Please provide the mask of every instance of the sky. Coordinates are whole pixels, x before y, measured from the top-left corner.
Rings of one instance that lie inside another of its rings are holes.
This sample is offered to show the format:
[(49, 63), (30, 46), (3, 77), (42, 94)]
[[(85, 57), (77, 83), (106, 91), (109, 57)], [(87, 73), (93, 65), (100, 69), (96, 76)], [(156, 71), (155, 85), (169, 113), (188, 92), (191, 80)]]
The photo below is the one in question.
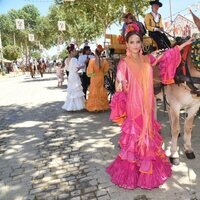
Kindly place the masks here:
[[(177, 15), (177, 14), (181, 14), (187, 18), (192, 19), (190, 14), (189, 13), (188, 9), (191, 8), (194, 13), (198, 16), (200, 16), (200, 0), (160, 0), (161, 3), (162, 1), (163, 6), (159, 9), (159, 13), (161, 14), (164, 21), (170, 21), (170, 4), (171, 6), (172, 20), (174, 20)], [(11, 9), (19, 9), (23, 7), (24, 5), (29, 4), (34, 4), (39, 10), (41, 15), (45, 16), (48, 12), (49, 7), (54, 3), (54, 0), (0, 0), (0, 14), (5, 14)], [(107, 30), (107, 34), (120, 34), (120, 32), (121, 26), (117, 25), (113, 25), (110, 29)], [(143, 22), (143, 18), (139, 17), (139, 21)], [(150, 6), (149, 9), (145, 13), (150, 12)], [(102, 39), (100, 39), (99, 42), (102, 42)]]
[(45, 16), (47, 14), (49, 6), (54, 3), (54, 0), (0, 0), (0, 14), (5, 14), (11, 9), (21, 9), (24, 5), (29, 4), (34, 4), (39, 10), (41, 15)]
[[(200, 13), (200, 1), (198, 0), (161, 0), (159, 1), (163, 3), (163, 5), (159, 10), (159, 11), (162, 16), (164, 20), (169, 20), (170, 12), (170, 3), (171, 1), (172, 20), (176, 17), (176, 16), (180, 11), (180, 14), (190, 18), (190, 15), (188, 11), (188, 8), (191, 7), (194, 12), (198, 17)], [(24, 5), (29, 4), (34, 4), (39, 10), (41, 15), (45, 16), (47, 14), (48, 10), (48, 9), (54, 2), (54, 0), (0, 0), (0, 14), (5, 14), (11, 9), (19, 9), (23, 7)], [(140, 16), (140, 20), (142, 21), (143, 20)], [(150, 9), (146, 11), (148, 12), (151, 10)], [(194, 6), (198, 4), (198, 8), (197, 6)], [(136, 1), (138, 0), (134, 0)]]

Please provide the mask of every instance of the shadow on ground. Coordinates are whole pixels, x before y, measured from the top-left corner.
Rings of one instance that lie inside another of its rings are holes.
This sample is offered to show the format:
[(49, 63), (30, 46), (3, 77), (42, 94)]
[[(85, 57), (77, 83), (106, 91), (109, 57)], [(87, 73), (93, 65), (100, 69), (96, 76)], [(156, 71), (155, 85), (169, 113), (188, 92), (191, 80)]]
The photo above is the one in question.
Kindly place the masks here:
[[(3, 198), (7, 197), (11, 191), (17, 195), (33, 196), (39, 199), (47, 199), (51, 197), (59, 198), (59, 195), (66, 194), (66, 199), (72, 199), (72, 197), (81, 196), (82, 199), (94, 199), (103, 195), (107, 199), (120, 200), (124, 199), (129, 200), (144, 198), (154, 200), (165, 199), (169, 198), (173, 200), (180, 199), (185, 195), (185, 199), (191, 199), (194, 194), (199, 196), (199, 190), (197, 186), (199, 185), (200, 168), (198, 162), (200, 151), (199, 147), (200, 137), (198, 137), (200, 120), (198, 117), (195, 122), (192, 139), (194, 149), (196, 150), (196, 160), (186, 160), (183, 150), (182, 139), (179, 139), (181, 165), (173, 168), (173, 176), (162, 186), (158, 189), (149, 191), (138, 189), (133, 191), (129, 191), (119, 188), (111, 183), (109, 176), (106, 174), (105, 169), (113, 160), (116, 156), (119, 150), (117, 143), (120, 130), (118, 126), (109, 121), (109, 111), (97, 113), (89, 113), (85, 111), (73, 112), (66, 112), (61, 109), (63, 102), (58, 102), (43, 104), (37, 107), (27, 108), (23, 106), (9, 105), (11, 106), (2, 106), (0, 112), (0, 146), (1, 144), (0, 155), (1, 159), (0, 178), (3, 183), (0, 188), (0, 197)], [(170, 134), (169, 123), (167, 114), (160, 107), (158, 115), (163, 128), (161, 133), (165, 141), (164, 148), (166, 149), (170, 142)], [(25, 175), (27, 179), (26, 186), (28, 191), (24, 195), (25, 189), (23, 180)]]

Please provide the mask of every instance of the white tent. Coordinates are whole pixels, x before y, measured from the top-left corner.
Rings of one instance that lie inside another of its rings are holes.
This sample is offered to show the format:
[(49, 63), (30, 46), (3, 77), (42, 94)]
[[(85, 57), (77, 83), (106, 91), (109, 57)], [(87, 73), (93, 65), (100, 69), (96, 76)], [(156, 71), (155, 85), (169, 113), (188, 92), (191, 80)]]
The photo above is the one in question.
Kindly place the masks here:
[(4, 59), (0, 59), (0, 62), (8, 63), (12, 63), (13, 62), (9, 60), (2, 58)]

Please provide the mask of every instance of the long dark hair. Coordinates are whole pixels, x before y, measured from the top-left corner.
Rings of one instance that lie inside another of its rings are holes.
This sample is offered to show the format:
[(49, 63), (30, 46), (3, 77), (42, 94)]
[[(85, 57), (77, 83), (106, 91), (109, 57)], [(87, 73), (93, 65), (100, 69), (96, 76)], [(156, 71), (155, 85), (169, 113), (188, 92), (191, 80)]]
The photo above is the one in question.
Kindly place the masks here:
[(75, 45), (74, 44), (70, 44), (66, 49), (67, 49), (68, 53), (70, 53), (75, 49)]
[(95, 54), (98, 56), (99, 60), (99, 68), (101, 68), (101, 55), (102, 51), (99, 51), (98, 48), (95, 50)]
[(142, 35), (138, 32), (134, 31), (131, 31), (127, 33), (125, 37), (125, 41), (128, 43), (129, 38), (133, 35), (137, 35), (140, 39), (142, 43), (143, 39)]
[(83, 55), (87, 54), (86, 53), (86, 51), (90, 51), (90, 47), (88, 46), (84, 46), (83, 51)]

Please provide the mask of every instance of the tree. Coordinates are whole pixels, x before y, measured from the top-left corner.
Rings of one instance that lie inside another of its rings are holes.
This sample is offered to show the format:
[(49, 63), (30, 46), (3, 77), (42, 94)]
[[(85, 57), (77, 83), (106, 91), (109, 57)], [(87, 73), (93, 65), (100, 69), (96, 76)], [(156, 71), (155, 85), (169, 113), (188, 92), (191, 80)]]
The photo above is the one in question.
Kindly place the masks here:
[(63, 49), (60, 53), (58, 57), (58, 58), (63, 60), (65, 57), (66, 59), (66, 57), (68, 54), (66, 50), (67, 49)]
[(37, 60), (41, 58), (41, 54), (40, 51), (31, 51), (30, 54), (31, 57)]
[[(145, 1), (127, 0), (117, 0), (113, 1), (107, 0), (101, 1), (103, 0), (96, 0), (92, 2), (89, 0), (84, 0), (84, 4), (81, 0), (76, 0), (73, 2), (67, 2), (63, 1), (64, 3), (60, 5), (60, 0), (57, 8), (61, 11), (61, 16), (66, 20), (69, 34), (79, 40), (83, 41), (83, 37), (91, 37), (92, 40), (98, 37), (103, 34), (105, 35), (107, 29), (114, 23), (121, 21), (123, 10), (126, 9), (126, 11), (134, 13), (136, 15), (143, 15), (145, 11), (149, 5), (149, 1)], [(62, 13), (65, 12), (65, 17)]]
[(8, 45), (4, 47), (3, 50), (3, 54), (4, 58), (8, 59), (9, 60), (16, 60), (18, 57), (19, 59), (22, 54), (21, 49), (19, 47), (11, 45)]

